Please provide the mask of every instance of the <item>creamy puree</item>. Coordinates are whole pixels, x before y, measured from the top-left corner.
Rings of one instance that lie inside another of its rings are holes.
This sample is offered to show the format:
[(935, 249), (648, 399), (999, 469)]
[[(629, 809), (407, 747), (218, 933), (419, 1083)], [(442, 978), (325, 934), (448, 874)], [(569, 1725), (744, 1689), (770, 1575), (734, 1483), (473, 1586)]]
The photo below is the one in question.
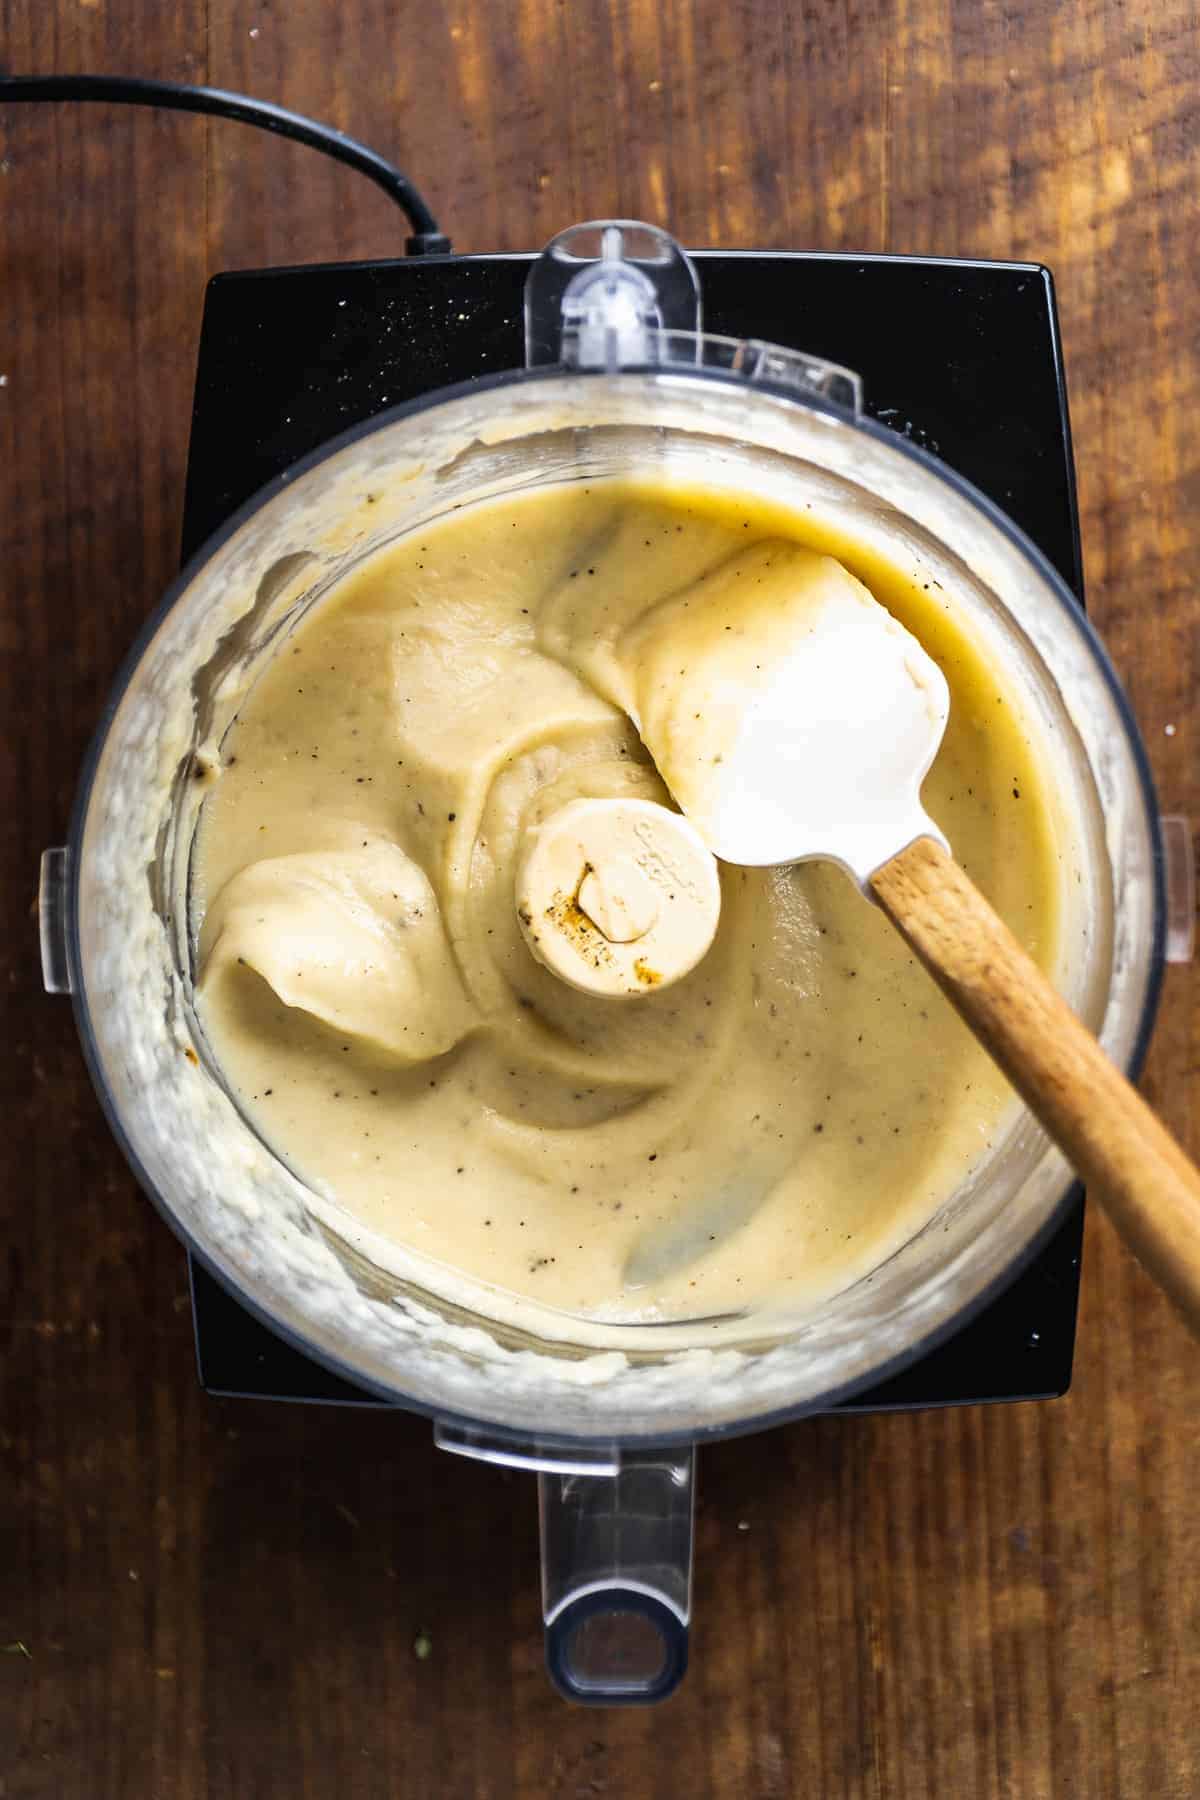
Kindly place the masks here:
[[(779, 540), (839, 559), (921, 641), (950, 684), (950, 722), (922, 798), (963, 865), (1043, 967), (1054, 968), (1061, 879), (1050, 802), (1010, 693), (955, 620), (952, 599), (791, 511), (650, 478), (552, 487), (458, 511), (370, 559), (311, 608), (259, 675), (226, 737), (193, 852), (193, 910), (199, 929), (198, 1017), (226, 1081), (255, 1128), (315, 1191), (366, 1230), (544, 1305), (611, 1318), (692, 1317), (817, 1300), (867, 1272), (918, 1229), (999, 1140), (1012, 1116), (1012, 1093), (878, 911), (831, 865), (721, 870), (720, 920), (711, 949), (682, 981), (630, 997), (581, 993), (534, 959), (515, 913), (514, 871), (529, 830), (578, 798), (672, 801), (627, 715), (616, 703), (650, 610), (703, 584), (714, 626), (738, 626), (736, 584), (711, 579), (728, 560)], [(657, 653), (636, 675), (644, 708), (671, 705), (672, 661)]]

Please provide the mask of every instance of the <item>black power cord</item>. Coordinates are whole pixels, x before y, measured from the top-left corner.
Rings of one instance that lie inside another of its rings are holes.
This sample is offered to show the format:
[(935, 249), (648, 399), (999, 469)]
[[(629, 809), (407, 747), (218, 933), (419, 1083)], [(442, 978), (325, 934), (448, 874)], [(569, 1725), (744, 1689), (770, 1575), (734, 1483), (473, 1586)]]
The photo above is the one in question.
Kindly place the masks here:
[(37, 77), (0, 75), (0, 101), (86, 101), (140, 105), (226, 117), (271, 131), (317, 149), (369, 177), (403, 209), (413, 229), (406, 243), (407, 254), (418, 256), (449, 254), (452, 242), (441, 231), (428, 205), (409, 177), (370, 148), (334, 128), (277, 105), (226, 90), (138, 78), (86, 75)]

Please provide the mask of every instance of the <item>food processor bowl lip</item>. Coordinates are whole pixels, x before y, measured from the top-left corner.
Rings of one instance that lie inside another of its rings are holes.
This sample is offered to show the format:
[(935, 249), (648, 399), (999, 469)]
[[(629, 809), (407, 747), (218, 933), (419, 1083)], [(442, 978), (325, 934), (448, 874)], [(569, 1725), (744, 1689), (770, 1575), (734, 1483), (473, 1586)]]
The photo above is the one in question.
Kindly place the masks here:
[[(345, 1381), (409, 1411), (528, 1443), (534, 1429), (471, 1418), (404, 1394), (313, 1341), (258, 1302), (209, 1248), (199, 1242), (156, 1190), (118, 1118), (99, 1063), (82, 967), (79, 908), (80, 856), (97, 769), (109, 731), (135, 673), (160, 626), (209, 561), (258, 512), (298, 480), (363, 439), (434, 407), (512, 385), (651, 376), (675, 386), (693, 381), (747, 389), (745, 377), (721, 370), (677, 365), (626, 368), (613, 376), (602, 370), (568, 370), (556, 365), (498, 373), (447, 386), (370, 416), (322, 444), (249, 496), (190, 556), (137, 635), (116, 674), (85, 755), (69, 823), (67, 943), (75, 1019), (88, 1070), (110, 1130), (144, 1192), (185, 1247), (253, 1317), (300, 1352)], [(1150, 965), (1138, 1028), (1126, 1070), (1132, 1080), (1140, 1071), (1152, 1031), (1162, 984), (1166, 918), (1165, 879), (1157, 797), (1145, 747), (1130, 705), (1100, 637), (1051, 561), (997, 504), (941, 460), (879, 423), (815, 394), (803, 394), (771, 380), (755, 380), (752, 391), (774, 400), (828, 415), (924, 468), (984, 515), (1036, 569), (1061, 604), (1110, 690), (1131, 752), (1152, 841), (1153, 922)], [(928, 1333), (882, 1364), (811, 1400), (717, 1425), (638, 1433), (535, 1433), (547, 1447), (619, 1443), (666, 1446), (713, 1441), (750, 1434), (830, 1410), (857, 1393), (895, 1377), (970, 1321), (1016, 1279), (1053, 1234), (1078, 1188), (1069, 1186), (1048, 1217), (1004, 1269)]]

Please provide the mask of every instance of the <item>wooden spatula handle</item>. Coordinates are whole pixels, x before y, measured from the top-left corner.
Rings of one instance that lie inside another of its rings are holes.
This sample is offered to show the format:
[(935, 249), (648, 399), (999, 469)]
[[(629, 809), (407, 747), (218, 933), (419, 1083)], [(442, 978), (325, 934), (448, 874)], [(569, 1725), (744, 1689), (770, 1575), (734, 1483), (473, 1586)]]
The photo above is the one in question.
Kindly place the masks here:
[(1195, 1331), (1200, 1332), (1200, 1172), (1103, 1051), (949, 854), (931, 839), (920, 839), (882, 867), (870, 882), (881, 905), (1030, 1108), (1060, 1146), (1146, 1268), (1176, 1302)]

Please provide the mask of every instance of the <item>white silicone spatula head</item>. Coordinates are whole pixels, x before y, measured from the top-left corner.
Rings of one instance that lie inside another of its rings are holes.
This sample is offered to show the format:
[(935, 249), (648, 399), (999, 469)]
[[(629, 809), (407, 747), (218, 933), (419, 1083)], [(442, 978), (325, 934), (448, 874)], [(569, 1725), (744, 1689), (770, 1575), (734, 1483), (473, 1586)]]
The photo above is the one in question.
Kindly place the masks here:
[(841, 864), (864, 889), (872, 872), (919, 836), (944, 841), (920, 804), (920, 788), (942, 740), (950, 706), (946, 678), (915, 638), (838, 561), (783, 541), (766, 541), (730, 558), (703, 581), (654, 607), (620, 648), (634, 681), (638, 728), (675, 798), (715, 855), (734, 864), (761, 866), (825, 857)]

